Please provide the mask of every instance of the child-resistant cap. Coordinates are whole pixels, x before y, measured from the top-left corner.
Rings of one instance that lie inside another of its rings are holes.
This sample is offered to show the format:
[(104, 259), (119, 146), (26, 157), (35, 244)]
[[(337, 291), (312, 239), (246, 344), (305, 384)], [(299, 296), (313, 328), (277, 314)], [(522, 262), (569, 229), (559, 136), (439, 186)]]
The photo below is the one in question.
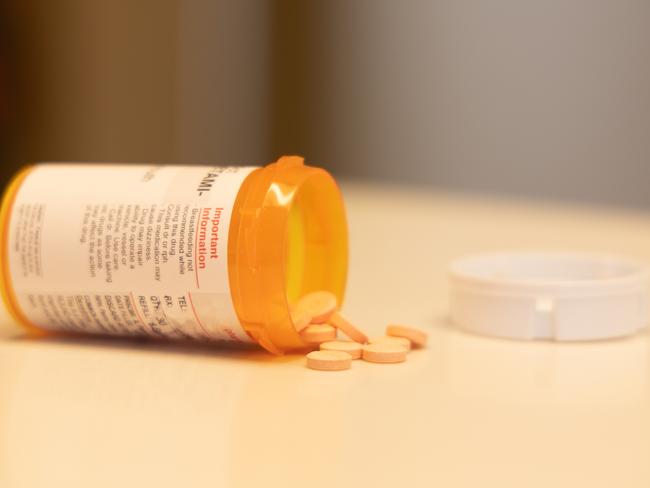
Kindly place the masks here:
[(524, 340), (545, 339), (561, 341), (599, 340), (632, 334), (648, 325), (648, 269), (644, 264), (620, 257), (596, 254), (544, 252), (508, 252), (476, 255), (452, 261), (449, 267), (451, 320), (459, 327), (478, 334)]

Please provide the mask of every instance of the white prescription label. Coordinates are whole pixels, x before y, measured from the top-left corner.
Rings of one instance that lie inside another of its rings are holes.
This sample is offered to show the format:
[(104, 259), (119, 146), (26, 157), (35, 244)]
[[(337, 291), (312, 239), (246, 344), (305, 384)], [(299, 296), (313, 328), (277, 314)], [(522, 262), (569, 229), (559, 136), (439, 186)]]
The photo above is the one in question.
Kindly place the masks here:
[(243, 167), (41, 164), (30, 171), (17, 192), (9, 222), (8, 249), (11, 280), (19, 307), (31, 322), (45, 329), (116, 335), (145, 335), (157, 337), (252, 342), (239, 323), (231, 299), (228, 276), (228, 235), (232, 209), (242, 182), (255, 168)]

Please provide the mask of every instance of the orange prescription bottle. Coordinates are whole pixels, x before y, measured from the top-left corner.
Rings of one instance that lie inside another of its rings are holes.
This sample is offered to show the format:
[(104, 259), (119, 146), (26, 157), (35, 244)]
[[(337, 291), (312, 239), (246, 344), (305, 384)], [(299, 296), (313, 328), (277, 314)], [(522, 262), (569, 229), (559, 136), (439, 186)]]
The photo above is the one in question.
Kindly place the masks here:
[(276, 354), (306, 347), (293, 326), (290, 312), (291, 303), (312, 290), (330, 290), (342, 301), (347, 273), (347, 225), (342, 197), (332, 176), (322, 169), (304, 165), (299, 156), (286, 156), (264, 167), (155, 166), (108, 164), (36, 164), (19, 171), (4, 193), (0, 217), (2, 250), (0, 287), (6, 306), (16, 320), (32, 330), (214, 341), (256, 342)]

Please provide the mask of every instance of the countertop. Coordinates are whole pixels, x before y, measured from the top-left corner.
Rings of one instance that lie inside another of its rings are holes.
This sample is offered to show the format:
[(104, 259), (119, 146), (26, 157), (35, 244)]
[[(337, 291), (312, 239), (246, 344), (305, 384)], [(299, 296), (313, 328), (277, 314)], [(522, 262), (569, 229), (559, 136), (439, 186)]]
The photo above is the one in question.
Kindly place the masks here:
[(520, 342), (479, 337), (457, 330), (447, 320), (446, 265), (450, 259), (471, 252), (507, 249), (550, 249), (604, 251), (624, 254), (650, 263), (650, 212), (468, 196), (394, 186), (348, 184), (344, 186), (351, 232), (351, 265), (345, 315), (374, 335), (380, 335), (388, 322), (406, 323), (427, 330), (431, 338), (428, 348), (412, 352), (405, 364), (379, 365), (356, 361), (348, 372), (320, 372), (307, 369), (301, 356), (273, 357), (264, 352), (227, 350), (118, 340), (86, 339), (34, 339), (25, 336), (2, 311), (0, 322), (0, 486), (4, 488), (153, 486), (162, 487), (354, 486), (391, 487), (650, 487), (650, 342), (646, 332), (625, 339), (587, 343)]

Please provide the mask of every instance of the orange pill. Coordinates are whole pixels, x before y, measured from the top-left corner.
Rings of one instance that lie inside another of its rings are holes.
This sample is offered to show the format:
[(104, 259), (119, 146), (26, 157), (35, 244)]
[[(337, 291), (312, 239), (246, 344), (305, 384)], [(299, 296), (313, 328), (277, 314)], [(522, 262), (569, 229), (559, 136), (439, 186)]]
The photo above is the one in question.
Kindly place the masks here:
[(397, 363), (405, 361), (408, 353), (408, 349), (402, 346), (391, 344), (370, 344), (363, 347), (362, 354), (362, 358), (367, 361), (377, 363)]
[(368, 336), (344, 318), (337, 312), (334, 312), (329, 318), (328, 323), (338, 329), (354, 341), (365, 345), (368, 341)]
[(291, 319), (296, 330), (296, 331), (300, 332), (309, 325), (310, 325), (312, 317), (307, 311), (298, 308), (294, 308), (291, 312)]
[(320, 350), (335, 351), (339, 351), (347, 353), (351, 356), (352, 359), (357, 359), (361, 358), (362, 350), (362, 345), (356, 342), (350, 341), (329, 341), (320, 344)]
[(316, 291), (308, 294), (299, 299), (295, 306), (296, 310), (300, 309), (311, 316), (311, 323), (316, 324), (325, 323), (336, 310), (337, 308), (337, 298), (333, 293), (326, 291)]
[(410, 327), (399, 325), (389, 325), (386, 329), (386, 333), (388, 336), (403, 337), (409, 339), (414, 347), (424, 347), (427, 342), (427, 334), (420, 330)]
[(404, 337), (390, 336), (383, 336), (381, 337), (372, 338), (369, 340), (369, 344), (392, 344), (401, 346), (407, 348), (407, 350), (410, 350), (412, 346), (410, 340)]
[(335, 328), (326, 324), (318, 324), (314, 325), (310, 325), (304, 328), (300, 333), (301, 338), (308, 343), (315, 344), (319, 344), (323, 342), (335, 340), (337, 335), (337, 332)]
[(320, 350), (318, 351), (313, 351), (307, 354), (307, 366), (312, 369), (324, 371), (337, 371), (349, 369), (351, 366), (352, 357), (347, 352), (337, 351), (328, 351)]

